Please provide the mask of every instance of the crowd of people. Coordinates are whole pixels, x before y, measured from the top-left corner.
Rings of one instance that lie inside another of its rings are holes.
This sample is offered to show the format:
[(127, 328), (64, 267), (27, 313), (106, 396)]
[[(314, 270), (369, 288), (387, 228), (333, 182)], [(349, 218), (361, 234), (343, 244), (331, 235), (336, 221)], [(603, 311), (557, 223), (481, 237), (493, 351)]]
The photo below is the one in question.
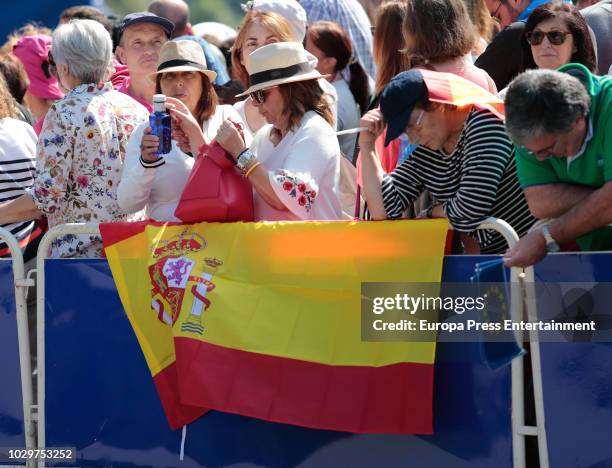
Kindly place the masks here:
[[(342, 220), (358, 216), (369, 222), (389, 219), (446, 218), (454, 231), (453, 253), (503, 254), (507, 266), (530, 267), (550, 252), (562, 250), (612, 250), (612, 134), (612, 0), (572, 2), (560, 0), (384, 0), (363, 5), (357, 0), (251, 0), (244, 5), (245, 15), (237, 30), (212, 22), (191, 25), (188, 5), (182, 0), (154, 0), (144, 12), (133, 12), (116, 22), (91, 6), (71, 7), (63, 12), (54, 31), (32, 24), (16, 29), (0, 50), (0, 223), (17, 237), (27, 258), (33, 258), (44, 230), (59, 224), (140, 220), (178, 221), (175, 213), (196, 162), (214, 141), (220, 145), (252, 188), (255, 220)], [(101, 242), (98, 236), (66, 235), (53, 242), (53, 257), (101, 256)], [(159, 155), (159, 140), (148, 124), (155, 94), (164, 94), (172, 122), (171, 152)], [(502, 237), (477, 227), (490, 216), (507, 221), (522, 239), (509, 251)], [(359, 185), (347, 201), (346, 180), (358, 178)], [(9, 253), (0, 243), (0, 256)]]

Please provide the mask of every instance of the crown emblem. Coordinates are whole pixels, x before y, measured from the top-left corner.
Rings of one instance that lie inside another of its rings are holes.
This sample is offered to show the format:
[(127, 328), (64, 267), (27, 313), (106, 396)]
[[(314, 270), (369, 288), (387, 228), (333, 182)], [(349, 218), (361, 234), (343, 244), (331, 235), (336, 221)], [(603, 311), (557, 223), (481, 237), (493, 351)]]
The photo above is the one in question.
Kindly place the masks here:
[(163, 255), (179, 255), (188, 252), (195, 252), (206, 248), (207, 244), (206, 240), (201, 236), (195, 232), (191, 232), (186, 229), (179, 234), (174, 236), (167, 240), (160, 243), (153, 253), (154, 257), (159, 257)]
[(222, 265), (224, 265), (222, 261), (216, 258), (205, 258), (204, 261), (205, 265), (215, 270)]

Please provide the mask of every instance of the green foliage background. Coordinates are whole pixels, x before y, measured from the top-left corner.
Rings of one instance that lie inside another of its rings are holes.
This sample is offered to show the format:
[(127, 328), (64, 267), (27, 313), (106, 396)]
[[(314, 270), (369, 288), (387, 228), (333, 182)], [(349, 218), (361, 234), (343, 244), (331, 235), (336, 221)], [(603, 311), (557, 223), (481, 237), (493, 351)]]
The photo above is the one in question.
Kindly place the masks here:
[[(243, 15), (239, 5), (247, 0), (186, 0), (190, 7), (191, 14), (190, 23), (195, 24), (205, 21), (217, 21), (233, 27), (237, 27)], [(122, 17), (126, 14), (133, 12), (146, 10), (150, 0), (106, 0), (105, 4), (114, 11), (117, 17)]]

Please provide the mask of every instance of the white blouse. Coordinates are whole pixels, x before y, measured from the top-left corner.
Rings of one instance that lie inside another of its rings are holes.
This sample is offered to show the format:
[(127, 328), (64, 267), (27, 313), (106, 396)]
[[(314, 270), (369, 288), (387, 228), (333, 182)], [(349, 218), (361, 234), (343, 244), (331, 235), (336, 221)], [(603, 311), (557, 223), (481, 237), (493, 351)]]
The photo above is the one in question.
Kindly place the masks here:
[(288, 133), (275, 147), (270, 139), (271, 125), (266, 125), (257, 133), (251, 149), (268, 172), (270, 182), (276, 194), (288, 210), (283, 211), (273, 208), (254, 190), (255, 219), (268, 221), (285, 220), (337, 220), (343, 218), (339, 194), (340, 160), (341, 155), (337, 139), (333, 129), (324, 119), (313, 111), (309, 111), (304, 116), (298, 128)]
[[(128, 144), (121, 180), (118, 187), (118, 204), (125, 213), (135, 213), (145, 208), (146, 217), (159, 221), (181, 221), (173, 215), (193, 167), (195, 159), (181, 151), (173, 140), (170, 153), (163, 156), (164, 164), (158, 167), (146, 168), (140, 163), (140, 145), (143, 133), (148, 124), (148, 122), (137, 127), (133, 132)], [(203, 127), (204, 136), (209, 142), (214, 139), (221, 124), (228, 118), (237, 123), (243, 123), (241, 118), (231, 105), (219, 105), (211, 118), (204, 122)], [(247, 137), (247, 146), (250, 142)]]

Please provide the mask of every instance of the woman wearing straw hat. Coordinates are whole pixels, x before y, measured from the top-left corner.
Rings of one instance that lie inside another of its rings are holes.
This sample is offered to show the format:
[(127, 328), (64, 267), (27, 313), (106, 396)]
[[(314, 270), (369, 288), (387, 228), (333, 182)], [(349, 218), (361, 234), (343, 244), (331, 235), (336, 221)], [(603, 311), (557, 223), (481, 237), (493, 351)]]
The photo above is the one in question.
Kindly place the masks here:
[[(174, 212), (194, 164), (194, 157), (187, 153), (190, 149), (180, 143), (184, 140), (173, 141), (170, 153), (160, 156), (155, 154), (159, 145), (157, 137), (152, 134), (148, 124), (143, 124), (135, 129), (129, 141), (123, 175), (118, 188), (118, 201), (121, 208), (128, 213), (137, 212), (145, 208), (147, 217), (160, 221), (178, 221)], [(228, 119), (238, 124), (242, 124), (240, 116), (230, 105), (218, 105), (218, 99), (212, 84), (216, 73), (207, 69), (205, 58), (201, 48), (198, 43), (188, 40), (169, 41), (161, 48), (157, 72), (149, 77), (156, 83), (156, 93), (165, 93), (168, 107), (179, 109), (182, 113), (194, 116), (196, 124), (202, 133), (203, 142), (210, 143), (215, 137), (222, 123)]]
[[(259, 220), (332, 220), (341, 218), (342, 213), (338, 192), (340, 169), (340, 150), (333, 128), (333, 118), (329, 103), (317, 81), (323, 76), (316, 70), (317, 59), (296, 42), (280, 42), (263, 46), (250, 54), (246, 61), (251, 86), (242, 94), (249, 94), (258, 110), (268, 123), (257, 134), (250, 148), (236, 129), (229, 121), (222, 124), (217, 137), (219, 144), (236, 159), (237, 166), (254, 187), (255, 218)], [(196, 149), (201, 145), (204, 136), (191, 117), (177, 108), (171, 110), (189, 141), (191, 148)]]

